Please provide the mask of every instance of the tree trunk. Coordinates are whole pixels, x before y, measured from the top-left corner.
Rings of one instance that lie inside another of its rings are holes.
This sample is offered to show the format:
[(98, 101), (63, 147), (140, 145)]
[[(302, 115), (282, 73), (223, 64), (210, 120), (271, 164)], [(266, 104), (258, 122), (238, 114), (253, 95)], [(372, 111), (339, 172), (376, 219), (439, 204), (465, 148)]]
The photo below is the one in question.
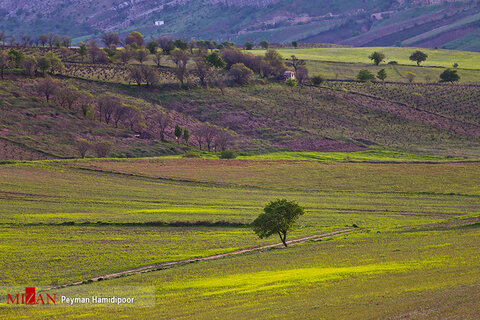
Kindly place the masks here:
[(285, 247), (287, 247), (286, 238), (286, 232), (283, 232), (283, 236), (282, 238), (282, 233), (280, 232), (278, 232), (280, 238)]

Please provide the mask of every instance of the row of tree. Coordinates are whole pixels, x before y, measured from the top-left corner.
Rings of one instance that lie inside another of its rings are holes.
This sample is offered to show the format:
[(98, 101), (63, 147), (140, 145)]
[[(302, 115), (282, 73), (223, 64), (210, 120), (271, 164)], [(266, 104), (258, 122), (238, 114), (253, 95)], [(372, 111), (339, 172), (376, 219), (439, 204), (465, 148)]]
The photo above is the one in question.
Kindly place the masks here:
[(24, 33), (18, 40), (15, 35), (8, 36), (2, 32), (0, 32), (0, 45), (5, 46), (8, 41), (10, 45), (14, 46), (16, 45), (24, 47), (31, 46), (40, 46), (44, 47), (47, 46), (51, 48), (56, 47), (67, 47), (67, 48), (71, 46), (71, 38), (67, 36), (61, 36), (57, 34), (51, 33), (45, 34), (41, 34), (37, 37), (33, 37)]
[(167, 137), (171, 132), (179, 144), (183, 140), (188, 145), (192, 136), (197, 145), (201, 149), (205, 148), (209, 151), (224, 151), (231, 144), (233, 137), (228, 131), (211, 125), (207, 123), (195, 125), (191, 131), (187, 128), (182, 128), (177, 123), (174, 127), (174, 118), (171, 114), (153, 109), (145, 113), (138, 107), (110, 93), (107, 93), (95, 99), (92, 94), (76, 87), (72, 84), (65, 85), (49, 77), (47, 77), (37, 82), (37, 92), (44, 96), (46, 101), (73, 113), (79, 113), (86, 119), (94, 119), (117, 128), (121, 127), (126, 128), (137, 134), (142, 138), (155, 138), (167, 142)]
[[(386, 69), (382, 69), (377, 72), (376, 76), (370, 71), (367, 69), (361, 69), (357, 75), (357, 79), (363, 81), (373, 81), (376, 77), (383, 82), (387, 77)], [(451, 69), (447, 68), (439, 76), (441, 82), (454, 82), (459, 81), (460, 77), (455, 69)], [(407, 72), (405, 76), (409, 83), (413, 83), (415, 79), (417, 75), (411, 72)], [(430, 75), (427, 75), (425, 80), (428, 82), (431, 80)]]
[[(417, 63), (417, 66), (420, 66), (421, 63), (427, 60), (428, 56), (429, 55), (419, 50), (414, 51), (409, 57), (409, 60), (413, 61)], [(373, 61), (374, 64), (378, 66), (379, 64), (385, 60), (386, 56), (383, 52), (376, 51), (371, 54), (370, 54), (368, 58)]]

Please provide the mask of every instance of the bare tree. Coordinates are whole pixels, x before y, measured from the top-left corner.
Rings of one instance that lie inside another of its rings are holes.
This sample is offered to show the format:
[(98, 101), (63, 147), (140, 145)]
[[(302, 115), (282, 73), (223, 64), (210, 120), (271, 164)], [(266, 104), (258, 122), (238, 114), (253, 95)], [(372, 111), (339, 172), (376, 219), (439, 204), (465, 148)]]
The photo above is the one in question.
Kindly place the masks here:
[(88, 140), (84, 139), (80, 139), (76, 141), (76, 146), (77, 150), (82, 158), (85, 158), (85, 156), (88, 150), (91, 149), (92, 145)]
[(146, 83), (147, 87), (156, 85), (158, 83), (159, 79), (158, 75), (155, 69), (149, 66), (142, 66), (142, 68), (143, 78)]
[(80, 98), (80, 94), (77, 88), (71, 87), (59, 87), (56, 94), (56, 99), (63, 108), (72, 111), (74, 111), (73, 105), (74, 106), (76, 101)]
[(198, 145), (200, 150), (202, 150), (203, 143), (202, 126), (198, 126), (197, 124), (197, 126), (193, 128), (192, 132), (194, 140), (196, 141)]
[(100, 97), (98, 101), (97, 100), (100, 121), (105, 121), (107, 125), (108, 124), (109, 124), (112, 118), (113, 114), (116, 109), (121, 103), (116, 97), (108, 95), (103, 95), (105, 96)]
[(114, 108), (112, 116), (114, 123), (114, 124), (117, 129), (118, 127), (119, 122), (123, 120), (126, 116), (128, 111), (128, 109), (126, 106), (122, 105), (118, 105)]
[(132, 105), (126, 105), (126, 111), (125, 115), (124, 120), (125, 125), (129, 127), (131, 131), (136, 132), (139, 128), (143, 119), (142, 111), (137, 107)]
[(102, 35), (102, 40), (107, 47), (111, 47), (112, 45), (117, 46), (120, 41), (119, 35), (117, 33), (111, 32), (104, 32)]
[(102, 51), (98, 46), (97, 42), (93, 40), (92, 40), (87, 43), (88, 51), (88, 52), (90, 55), (92, 63), (94, 64), (100, 59), (102, 55)]
[(223, 130), (219, 130), (216, 135), (215, 142), (215, 147), (218, 152), (218, 150), (222, 151), (226, 150), (229, 144), (231, 143), (232, 137), (227, 131)]
[(48, 36), (46, 34), (42, 34), (38, 36), (38, 40), (42, 46), (43, 48), (48, 42)]
[(154, 61), (157, 65), (159, 67), (161, 66), (162, 58), (162, 53), (158, 52), (156, 52), (154, 56)]
[(31, 38), (32, 37), (26, 34), (23, 34), (21, 38), (21, 44), (24, 48), (27, 47), (28, 44)]
[(207, 79), (210, 75), (211, 74), (209, 65), (206, 62), (203, 57), (200, 57), (195, 59), (195, 71), (197, 75), (200, 80), (201, 85), (203, 86), (207, 83)]
[(297, 72), (298, 68), (301, 66), (305, 66), (306, 64), (305, 60), (299, 59), (294, 55), (292, 55), (290, 61), (286, 62), (286, 65), (289, 66), (293, 67), (295, 72)]
[(171, 51), (170, 57), (172, 61), (176, 64), (176, 68), (175, 73), (177, 78), (180, 82), (182, 87), (184, 86), (184, 78), (186, 74), (187, 63), (188, 63), (189, 58), (187, 54), (182, 50), (175, 49), (172, 53)]
[(159, 137), (162, 141), (166, 141), (166, 133), (169, 126), (171, 122), (171, 118), (169, 114), (168, 113), (158, 112), (149, 120), (149, 125), (148, 123), (149, 131), (155, 136)]
[(131, 58), (133, 56), (134, 52), (129, 45), (125, 45), (122, 51), (120, 51), (120, 57), (121, 61), (125, 64), (127, 64)]
[(2, 44), (3, 47), (5, 45), (5, 41), (6, 41), (8, 37), (2, 32), (0, 32), (0, 41)]
[(38, 82), (37, 87), (38, 92), (44, 95), (48, 104), (49, 100), (49, 99), (51, 95), (55, 93), (58, 87), (57, 83), (49, 77), (46, 77)]
[(2, 51), (0, 51), (0, 78), (3, 79), (4, 79), (4, 70), (10, 66), (11, 64), (11, 60), (10, 62), (9, 56), (6, 52)]
[(204, 124), (194, 129), (195, 135), (194, 133), (195, 138), (199, 144), (201, 150), (201, 144), (203, 140), (207, 146), (207, 148), (209, 152), (211, 151), (213, 142), (215, 138), (218, 133), (218, 129), (208, 124)]
[(53, 47), (53, 46), (55, 43), (58, 37), (59, 36), (52, 33), (48, 33), (50, 34), (47, 34), (47, 41), (50, 48), (51, 50)]
[(227, 86), (226, 82), (224, 78), (221, 74), (217, 73), (215, 73), (210, 80), (210, 85), (213, 86), (217, 88), (221, 91), (222, 95), (224, 95), (224, 91)]
[(62, 46), (66, 47), (64, 48), (69, 48), (71, 45), (71, 38), (67, 36), (61, 36), (59, 39), (60, 42)]
[(143, 81), (144, 77), (143, 72), (141, 67), (137, 66), (131, 66), (129, 70), (129, 77), (132, 81), (136, 82), (139, 87)]
[(97, 157), (101, 158), (106, 157), (113, 147), (113, 143), (112, 143), (109, 141), (99, 141), (101, 142), (96, 142), (93, 146), (95, 152), (97, 156)]
[(301, 66), (297, 68), (296, 73), (296, 77), (299, 83), (303, 84), (304, 83), (309, 80), (309, 73), (307, 68), (302, 66)]
[(142, 64), (147, 61), (149, 56), (149, 52), (145, 49), (139, 49), (137, 53), (136, 58), (140, 63), (141, 64)]
[(165, 54), (167, 50), (166, 50), (172, 42), (172, 40), (170, 38), (166, 37), (160, 37), (156, 39), (156, 41), (164, 54)]

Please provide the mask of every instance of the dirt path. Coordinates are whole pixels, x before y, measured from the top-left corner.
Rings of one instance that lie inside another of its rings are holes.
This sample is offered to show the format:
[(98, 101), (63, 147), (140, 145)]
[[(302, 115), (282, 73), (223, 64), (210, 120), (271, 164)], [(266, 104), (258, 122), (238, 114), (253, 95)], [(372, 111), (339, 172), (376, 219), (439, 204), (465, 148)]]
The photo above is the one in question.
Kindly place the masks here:
[[(196, 262), (213, 260), (236, 255), (278, 247), (282, 247), (283, 243), (278, 243), (274, 244), (255, 247), (246, 248), (226, 253), (210, 256), (199, 258), (194, 258), (176, 261), (166, 262), (148, 265), (119, 272), (104, 275), (91, 278), (81, 281), (49, 288), (49, 289), (58, 289), (71, 286), (76, 286), (92, 282), (122, 277), (142, 273), (164, 269), (174, 266), (178, 266)], [(305, 237), (287, 241), (287, 244), (292, 245), (303, 243), (307, 241), (318, 241), (340, 235), (346, 234), (352, 232), (357, 229), (346, 229)]]

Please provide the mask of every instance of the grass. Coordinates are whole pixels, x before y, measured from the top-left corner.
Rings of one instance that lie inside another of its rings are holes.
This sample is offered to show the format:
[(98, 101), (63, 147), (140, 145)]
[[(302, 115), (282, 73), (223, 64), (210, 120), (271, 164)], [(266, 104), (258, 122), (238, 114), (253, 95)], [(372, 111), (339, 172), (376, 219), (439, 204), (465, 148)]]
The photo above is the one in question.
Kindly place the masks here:
[[(277, 160), (290, 154), (273, 154), (274, 160), (171, 159), (166, 158), (61, 160), (3, 163), (0, 167), (0, 257), (8, 268), (2, 269), (1, 285), (57, 285), (149, 264), (210, 255), (261, 244), (278, 242), (275, 238), (260, 241), (250, 229), (241, 227), (155, 227), (148, 223), (159, 221), (170, 222), (220, 221), (250, 223), (260, 212), (265, 203), (277, 197), (293, 198), (306, 206), (307, 214), (299, 220), (297, 228), (289, 235), (290, 239), (359, 225), (363, 230), (328, 240), (211, 261), (192, 264), (86, 285), (93, 286), (155, 285), (157, 306), (147, 309), (45, 309), (1, 308), (0, 313), (7, 318), (20, 318), (30, 313), (38, 317), (76, 318), (81, 314), (88, 318), (103, 319), (114, 315), (168, 318), (194, 317), (201, 318), (226, 317), (268, 318), (280, 312), (292, 317), (302, 311), (305, 318), (317, 318), (320, 309), (324, 318), (354, 318), (368, 309), (371, 318), (386, 318), (428, 306), (431, 318), (438, 314), (454, 314), (461, 306), (466, 319), (475, 308), (475, 287), (478, 283), (478, 265), (475, 242), (479, 235), (478, 223), (480, 200), (480, 168), (476, 162), (444, 162), (424, 156), (376, 152), (366, 152), (357, 156), (372, 159), (392, 158), (437, 161), (433, 163), (360, 163), (318, 161), (313, 153), (297, 153), (296, 157), (309, 157), (315, 160)], [(463, 303), (455, 305), (443, 304), (445, 297), (462, 297)]]
[[(372, 63), (368, 56), (375, 51), (382, 51), (386, 56), (386, 61), (396, 61), (401, 64), (410, 65), (416, 65), (416, 63), (409, 60), (409, 55), (419, 48), (399, 47), (357, 47), (352, 48), (301, 48), (295, 49), (291, 48), (278, 50), (286, 59), (293, 55), (300, 59), (316, 61), (329, 61), (359, 63)], [(480, 53), (464, 51), (425, 49), (422, 48), (421, 50), (428, 54), (428, 59), (421, 64), (424, 66), (450, 67), (455, 63), (459, 63), (459, 68), (472, 69), (480, 69)], [(254, 50), (253, 53), (258, 54), (264, 54), (265, 50)]]
[[(360, 233), (329, 241), (292, 247), (287, 250), (276, 250), (196, 264), (113, 280), (94, 285), (98, 286), (147, 285), (156, 285), (156, 307), (143, 309), (88, 309), (88, 318), (102, 318), (114, 316), (156, 317), (162, 319), (195, 317), (201, 319), (216, 317), (235, 318), (240, 317), (269, 319), (280, 313), (289, 317), (295, 317), (301, 314), (304, 319), (317, 319), (320, 312), (322, 319), (382, 319), (420, 313), (423, 319), (430, 319), (461, 314), (464, 319), (475, 319), (478, 300), (478, 261), (475, 257), (475, 242), (480, 232), (478, 228), (468, 230), (430, 231), (424, 232)], [(49, 309), (35, 311), (36, 315), (74, 317), (79, 313), (74, 309)], [(8, 310), (10, 316), (20, 317), (28, 312), (24, 307)]]
[[(445, 70), (443, 68), (422, 66), (421, 68), (411, 65), (405, 65), (401, 64), (397, 65), (381, 64), (377, 67), (371, 63), (329, 62), (331, 61), (308, 60), (307, 65), (310, 75), (317, 75), (319, 74), (328, 79), (343, 80), (357, 80), (358, 72), (363, 69), (369, 69), (375, 76), (380, 69), (385, 69), (387, 76), (386, 82), (400, 82), (409, 83), (406, 75), (410, 72), (416, 75), (414, 83), (427, 83), (438, 82), (440, 74)], [(460, 69), (456, 69), (460, 77), (459, 83), (466, 84), (478, 84), (480, 80), (480, 71), (476, 69)], [(447, 67), (453, 67), (451, 65)]]
[[(210, 119), (211, 123), (228, 128), (238, 134), (237, 148), (250, 146), (251, 150), (260, 150), (277, 151), (274, 147), (293, 150), (326, 151), (358, 151), (358, 143), (370, 148), (400, 151), (417, 154), (427, 154), (439, 156), (465, 156), (474, 158), (478, 156), (478, 148), (476, 139), (453, 130), (464, 125), (459, 123), (445, 124), (450, 121), (451, 109), (460, 117), (464, 115), (472, 117), (471, 111), (475, 104), (475, 88), (467, 89), (472, 99), (463, 104), (453, 104), (450, 109), (437, 112), (438, 119), (426, 119), (425, 115), (412, 111), (412, 104), (400, 106), (393, 101), (379, 101), (377, 97), (372, 98), (358, 95), (346, 89), (332, 91), (324, 88), (308, 87), (300, 87), (289, 89), (280, 84), (269, 84), (235, 88), (228, 88), (223, 95), (213, 95), (212, 91), (200, 90), (191, 90), (184, 92), (145, 93), (144, 98), (162, 104), (165, 108), (176, 110), (179, 104), (183, 105), (183, 110), (199, 118)], [(446, 85), (439, 88), (443, 91), (442, 97), (451, 94), (454, 98), (459, 96), (458, 86)], [(329, 138), (337, 141), (336, 146), (328, 150)], [(440, 105), (444, 100), (437, 99), (437, 94), (428, 97)], [(403, 84), (392, 84), (392, 88), (401, 89), (404, 94)], [(249, 141), (241, 140), (246, 136), (250, 137)], [(473, 135), (478, 135), (478, 128), (474, 130)], [(425, 85), (427, 92), (433, 89)], [(359, 86), (369, 86), (360, 82)]]
[[(12, 285), (29, 283), (52, 286), (81, 280), (90, 276), (118, 271), (143, 265), (212, 255), (236, 250), (244, 247), (246, 243), (253, 245), (258, 245), (272, 242), (272, 240), (259, 240), (249, 229), (211, 228), (165, 228), (147, 227), (141, 228), (113, 226), (26, 226), (0, 227), (1, 251), (4, 264), (16, 267), (3, 270), (0, 282), (4, 285)], [(34, 245), (24, 239), (36, 239)], [(42, 269), (37, 268), (40, 262)], [(50, 271), (45, 275), (45, 269)]]

